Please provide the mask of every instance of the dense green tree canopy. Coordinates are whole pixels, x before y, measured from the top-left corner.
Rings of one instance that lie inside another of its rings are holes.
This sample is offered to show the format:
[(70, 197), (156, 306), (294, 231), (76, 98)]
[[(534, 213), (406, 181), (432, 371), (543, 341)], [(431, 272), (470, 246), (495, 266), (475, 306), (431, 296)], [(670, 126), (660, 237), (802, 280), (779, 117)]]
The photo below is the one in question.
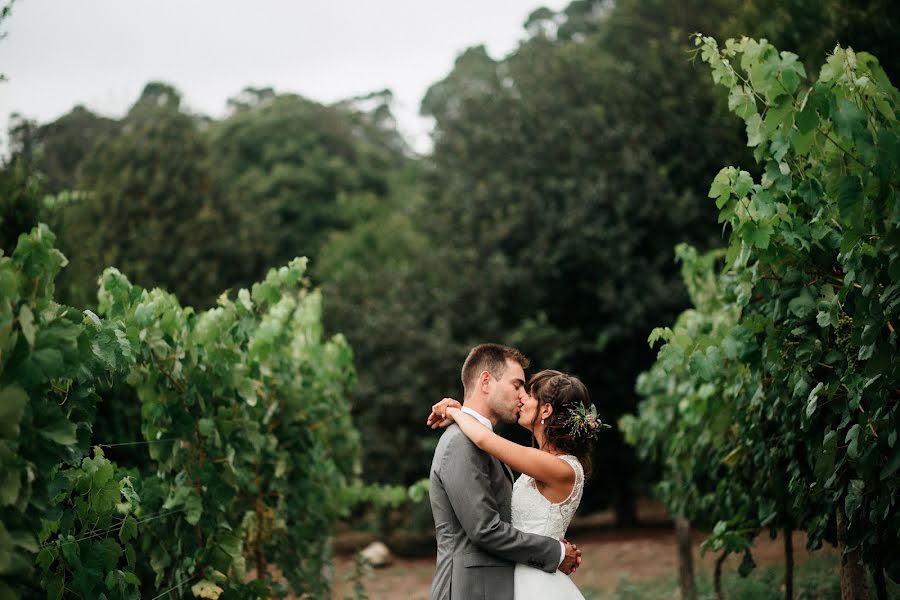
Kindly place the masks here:
[[(330, 231), (349, 228), (358, 216), (356, 209), (378, 204), (387, 191), (389, 173), (405, 160), (395, 129), (382, 118), (391, 97), (383, 96), (370, 113), (356, 109), (351, 101), (331, 106), (320, 104), (295, 95), (278, 95), (269, 90), (248, 89), (230, 102), (234, 112), (226, 119), (212, 126), (209, 135), (212, 163), (226, 203), (240, 218), (239, 237), (233, 241), (255, 260), (254, 271), (299, 255), (315, 257)], [(256, 272), (244, 275), (252, 279)]]
[(135, 279), (148, 287), (167, 286), (194, 304), (207, 305), (214, 299), (228, 261), (241, 259), (240, 249), (228, 241), (228, 216), (219, 202), (207, 163), (207, 146), (195, 118), (180, 110), (177, 91), (163, 84), (149, 84), (113, 135), (101, 139), (80, 167), (79, 187), (87, 192), (82, 199), (63, 209), (61, 245), (73, 258), (65, 279), (74, 302), (92, 305), (96, 278), (105, 266), (116, 266), (129, 271)]

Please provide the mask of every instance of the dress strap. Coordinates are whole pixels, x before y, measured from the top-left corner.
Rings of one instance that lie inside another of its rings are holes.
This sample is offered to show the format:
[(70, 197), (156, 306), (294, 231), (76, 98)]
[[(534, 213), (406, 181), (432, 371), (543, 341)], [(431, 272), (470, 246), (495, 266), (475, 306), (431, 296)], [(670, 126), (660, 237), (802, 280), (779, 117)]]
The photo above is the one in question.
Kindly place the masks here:
[(568, 498), (560, 504), (567, 504), (576, 498), (580, 498), (580, 491), (584, 483), (584, 472), (583, 467), (578, 459), (572, 455), (560, 455), (559, 458), (569, 464), (574, 470), (576, 477), (573, 489)]

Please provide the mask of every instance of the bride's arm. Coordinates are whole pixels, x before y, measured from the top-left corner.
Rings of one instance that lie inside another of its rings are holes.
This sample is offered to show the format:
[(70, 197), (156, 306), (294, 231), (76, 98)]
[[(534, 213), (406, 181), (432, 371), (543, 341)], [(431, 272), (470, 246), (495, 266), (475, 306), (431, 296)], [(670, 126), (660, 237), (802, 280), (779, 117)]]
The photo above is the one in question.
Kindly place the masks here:
[(464, 413), (459, 409), (450, 407), (446, 411), (446, 415), (454, 420), (466, 436), (480, 449), (495, 457), (515, 470), (528, 475), (541, 482), (553, 486), (572, 486), (575, 482), (575, 472), (569, 464), (548, 452), (523, 446), (510, 441), (494, 433), (471, 416)]

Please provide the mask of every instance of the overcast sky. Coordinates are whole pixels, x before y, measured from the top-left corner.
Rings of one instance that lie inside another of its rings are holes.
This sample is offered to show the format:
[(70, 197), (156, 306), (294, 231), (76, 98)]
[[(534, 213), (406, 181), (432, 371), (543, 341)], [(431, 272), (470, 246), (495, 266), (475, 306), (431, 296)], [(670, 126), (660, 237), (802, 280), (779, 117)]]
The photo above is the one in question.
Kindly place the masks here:
[(271, 86), (280, 92), (294, 92), (325, 103), (385, 88), (394, 90), (399, 127), (417, 150), (429, 149), (428, 123), (418, 116), (419, 104), (429, 85), (447, 75), (457, 54), (471, 45), (484, 44), (496, 59), (512, 51), (525, 34), (522, 25), (530, 12), (541, 5), (559, 11), (569, 0), (261, 0), (240, 2), (227, 0), (18, 0), (3, 27), (8, 34), (0, 43), (0, 73), (5, 73), (9, 81), (0, 84), (0, 113), (4, 143), (8, 116), (15, 111), (46, 124), (80, 104), (102, 114), (119, 118), (136, 99), (146, 82), (159, 79), (176, 85), (189, 109), (216, 117), (224, 115), (226, 100), (248, 86)]

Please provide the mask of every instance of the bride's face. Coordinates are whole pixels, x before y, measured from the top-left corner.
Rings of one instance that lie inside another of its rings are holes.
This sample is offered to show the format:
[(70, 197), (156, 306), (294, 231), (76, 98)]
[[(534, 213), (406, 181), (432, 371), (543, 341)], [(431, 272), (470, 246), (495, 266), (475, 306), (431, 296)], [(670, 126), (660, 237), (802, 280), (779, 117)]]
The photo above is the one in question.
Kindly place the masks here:
[(536, 398), (529, 393), (524, 395), (519, 411), (518, 424), (523, 427), (531, 431), (536, 420), (535, 417), (539, 408), (539, 404)]

